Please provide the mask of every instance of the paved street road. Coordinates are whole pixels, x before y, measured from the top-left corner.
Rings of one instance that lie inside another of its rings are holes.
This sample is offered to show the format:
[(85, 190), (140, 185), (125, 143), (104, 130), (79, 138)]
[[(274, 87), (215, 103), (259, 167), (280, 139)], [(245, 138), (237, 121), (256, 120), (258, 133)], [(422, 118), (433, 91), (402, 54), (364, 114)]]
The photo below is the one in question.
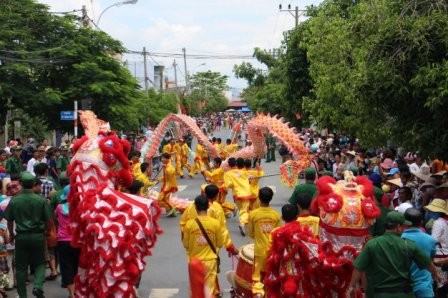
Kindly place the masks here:
[[(158, 239), (156, 246), (152, 250), (153, 256), (147, 258), (147, 266), (142, 278), (141, 285), (139, 291), (140, 297), (161, 298), (177, 297), (181, 298), (185, 298), (189, 297), (189, 285), (185, 252), (180, 239), (180, 232), (178, 226), (179, 217), (175, 218), (167, 218), (162, 215), (159, 223), (164, 232)], [(260, 186), (269, 186), (273, 188), (275, 192), (274, 198), (271, 205), (276, 209), (280, 211), (281, 206), (285, 204), (292, 192), (292, 190), (282, 185), (278, 176), (274, 176), (260, 179)], [(205, 182), (200, 174), (192, 179), (178, 179), (181, 191), (176, 194), (180, 197), (192, 199), (199, 194), (200, 185)], [(224, 297), (231, 297), (228, 293), (230, 286), (225, 277), (225, 272), (231, 270), (236, 266), (236, 259), (234, 265), (225, 251), (220, 251), (221, 263), (220, 284), (225, 293)], [(238, 229), (238, 222), (237, 218), (229, 218), (227, 224), (233, 241), (237, 247), (252, 242), (250, 238), (241, 236)], [(60, 288), (60, 277), (55, 281), (50, 281), (45, 284), (45, 289), (46, 297), (52, 298), (61, 297), (67, 297), (66, 289)], [(267, 175), (279, 173), (280, 159), (277, 152), (277, 161), (272, 163), (265, 163), (262, 159), (262, 166)], [(215, 133), (215, 137), (221, 137), (224, 141), (229, 135), (229, 130), (223, 130)], [(230, 193), (226, 199), (232, 201)], [(31, 297), (31, 285), (28, 293)], [(16, 293), (13, 290), (11, 294)]]

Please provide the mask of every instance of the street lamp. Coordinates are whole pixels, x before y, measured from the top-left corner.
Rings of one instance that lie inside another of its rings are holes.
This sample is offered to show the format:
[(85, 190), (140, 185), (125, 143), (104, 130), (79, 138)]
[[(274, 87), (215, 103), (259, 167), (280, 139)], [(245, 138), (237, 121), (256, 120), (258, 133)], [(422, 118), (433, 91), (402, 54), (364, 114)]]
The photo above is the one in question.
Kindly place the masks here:
[(103, 14), (109, 9), (113, 7), (117, 7), (128, 4), (135, 4), (139, 1), (137, 0), (128, 0), (126, 1), (118, 2), (111, 5), (105, 8), (101, 13), (98, 18), (97, 22), (97, 26), (99, 26), (100, 21)]

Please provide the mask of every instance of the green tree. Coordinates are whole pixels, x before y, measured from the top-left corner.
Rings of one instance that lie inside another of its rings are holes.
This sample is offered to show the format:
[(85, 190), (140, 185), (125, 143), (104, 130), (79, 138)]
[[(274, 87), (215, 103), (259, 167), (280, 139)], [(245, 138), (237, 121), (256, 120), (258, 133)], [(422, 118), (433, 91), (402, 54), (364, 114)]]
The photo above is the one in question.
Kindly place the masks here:
[(213, 112), (223, 111), (227, 108), (228, 101), (224, 95), (224, 91), (228, 90), (227, 81), (228, 77), (217, 72), (207, 71), (205, 72), (198, 72), (189, 78), (191, 91), (188, 95), (184, 96), (182, 103), (186, 109), (188, 114), (197, 115)]
[(142, 96), (138, 100), (136, 104), (136, 108), (139, 112), (136, 114), (140, 116), (139, 121), (143, 124), (149, 124), (154, 125), (158, 124), (161, 120), (171, 113), (177, 113), (178, 106), (179, 100), (178, 96), (176, 92), (158, 92), (154, 89), (150, 89), (147, 93), (145, 91), (141, 91)]
[[(115, 130), (124, 129), (137, 126), (139, 117), (136, 103), (141, 97), (138, 84), (116, 57), (125, 51), (121, 43), (103, 32), (79, 26), (77, 17), (72, 15), (58, 16), (49, 13), (48, 7), (31, 0), (4, 0), (0, 6), (0, 16), (3, 21), (0, 22), (0, 61), (0, 94), (2, 111), (19, 107), (27, 114), (38, 115), (47, 120), (51, 128), (66, 130), (71, 129), (71, 123), (59, 121), (59, 112), (63, 110), (72, 110), (74, 101), (88, 99), (91, 103), (91, 109), (97, 113), (99, 117), (110, 122)], [(2, 113), (2, 122), (4, 122), (5, 113)]]
[(313, 89), (315, 98), (306, 102), (312, 114), (321, 126), (336, 127), (356, 134), (364, 144), (376, 146), (385, 144), (388, 139), (402, 146), (448, 159), (447, 130), (448, 121), (444, 115), (448, 107), (447, 98), (447, 66), (448, 34), (446, 30), (448, 23), (448, 5), (446, 1), (389, 1), (377, 0), (375, 1), (358, 1), (349, 8), (338, 5), (337, 1), (325, 1), (316, 15), (310, 21), (310, 29), (307, 44), (311, 75), (315, 84)]

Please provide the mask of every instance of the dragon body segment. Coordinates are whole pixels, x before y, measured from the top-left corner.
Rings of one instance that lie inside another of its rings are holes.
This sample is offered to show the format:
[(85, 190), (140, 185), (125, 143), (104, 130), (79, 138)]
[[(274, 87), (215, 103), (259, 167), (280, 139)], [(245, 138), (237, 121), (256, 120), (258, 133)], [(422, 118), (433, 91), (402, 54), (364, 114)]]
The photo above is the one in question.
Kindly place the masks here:
[[(309, 157), (307, 149), (299, 138), (299, 134), (295, 133), (293, 129), (289, 127), (289, 123), (285, 123), (284, 118), (278, 117), (277, 115), (273, 116), (269, 114), (258, 113), (253, 119), (247, 123), (247, 133), (252, 145), (244, 148), (231, 155), (230, 157), (237, 158), (252, 158), (256, 157), (260, 158), (266, 154), (266, 134), (270, 134), (286, 146), (293, 156), (294, 160), (290, 160), (281, 165), (280, 169), (282, 182), (291, 187), (297, 183), (298, 173), (309, 165)], [(228, 165), (225, 161), (222, 166), (224, 168), (228, 168)]]
[(142, 161), (145, 160), (149, 163), (153, 157), (157, 155), (157, 151), (160, 145), (162, 139), (168, 126), (171, 122), (180, 123), (187, 127), (191, 131), (192, 135), (198, 139), (198, 142), (205, 146), (213, 158), (218, 156), (217, 150), (202, 131), (197, 125), (195, 120), (190, 117), (186, 115), (174, 114), (170, 114), (161, 121), (156, 128), (153, 133), (148, 139), (142, 147)]
[(72, 234), (72, 245), (81, 249), (78, 274), (75, 281), (76, 295), (80, 297), (135, 297), (134, 287), (139, 276), (145, 267), (145, 257), (151, 254), (150, 250), (155, 244), (157, 237), (161, 232), (157, 223), (160, 211), (156, 201), (127, 194), (115, 190), (116, 184), (129, 185), (132, 181), (127, 157), (131, 146), (127, 141), (119, 139), (114, 132), (108, 132), (108, 125), (99, 119), (90, 111), (80, 111), (80, 118), (87, 134), (74, 144), (74, 155), (69, 168), (71, 186), (68, 200), (70, 204), (70, 214)]

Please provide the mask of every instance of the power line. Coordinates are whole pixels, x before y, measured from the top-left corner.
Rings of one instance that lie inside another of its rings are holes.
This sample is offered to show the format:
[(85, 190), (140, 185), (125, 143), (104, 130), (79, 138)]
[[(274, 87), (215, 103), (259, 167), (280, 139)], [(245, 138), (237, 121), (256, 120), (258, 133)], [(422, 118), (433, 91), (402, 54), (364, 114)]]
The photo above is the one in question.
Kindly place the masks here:
[[(186, 56), (190, 59), (222, 59), (226, 60), (239, 59), (254, 59), (256, 58), (251, 55), (233, 55), (231, 54), (217, 55), (193, 54), (189, 54)], [(176, 53), (156, 52), (148, 52), (149, 55), (154, 57), (169, 58), (183, 58), (183, 54), (181, 53)], [(126, 53), (133, 54), (138, 54), (142, 55), (143, 53), (141, 51), (127, 50)]]
[(57, 47), (46, 49), (31, 51), (26, 51), (8, 50), (1, 50), (0, 48), (0, 52), (12, 54), (20, 54), (18, 55), (42, 53), (49, 52), (66, 47), (69, 45), (73, 44), (73, 42), (71, 41), (67, 43), (59, 46)]
[(80, 9), (75, 10), (62, 12), (50, 12), (50, 14), (70, 14), (78, 12), (79, 12), (83, 11)]
[(0, 56), (0, 59), (5, 61), (22, 62), (38, 64), (53, 64), (64, 63), (73, 61), (72, 59), (68, 59), (64, 57), (60, 57), (43, 59), (22, 59), (4, 56)]

